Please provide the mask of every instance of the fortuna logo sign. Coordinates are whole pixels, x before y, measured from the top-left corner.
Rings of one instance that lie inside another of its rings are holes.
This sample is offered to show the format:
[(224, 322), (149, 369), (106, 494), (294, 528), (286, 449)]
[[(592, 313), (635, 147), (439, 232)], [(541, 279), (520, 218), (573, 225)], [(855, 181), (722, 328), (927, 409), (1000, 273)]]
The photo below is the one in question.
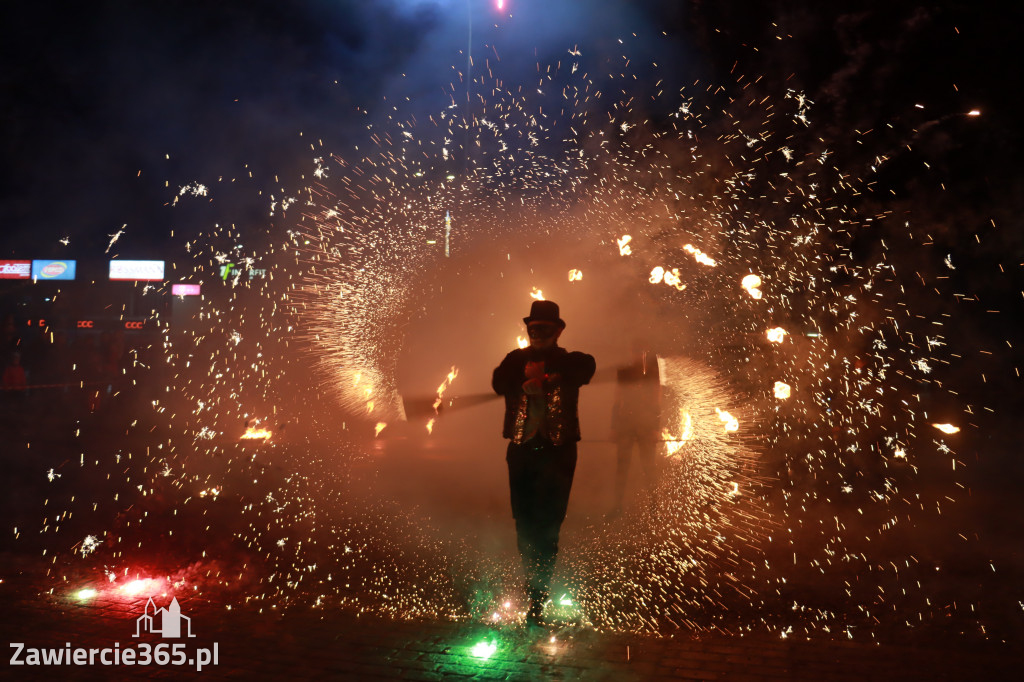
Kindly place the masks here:
[(7, 279), (27, 279), (31, 277), (31, 261), (22, 261), (0, 260), (0, 278)]
[(53, 278), (62, 275), (67, 269), (66, 263), (60, 262), (54, 262), (44, 266), (41, 270), (41, 276), (44, 278)]

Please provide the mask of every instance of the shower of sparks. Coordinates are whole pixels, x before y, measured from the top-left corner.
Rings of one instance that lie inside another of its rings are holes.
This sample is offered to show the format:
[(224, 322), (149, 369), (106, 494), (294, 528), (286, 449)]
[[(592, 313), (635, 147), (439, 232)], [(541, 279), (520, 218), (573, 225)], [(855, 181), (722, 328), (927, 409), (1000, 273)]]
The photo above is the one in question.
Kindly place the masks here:
[(107, 236), (111, 237), (105, 252), (109, 253), (110, 250), (125, 232), (126, 224), (125, 224), (116, 232)]
[[(527, 272), (549, 283), (588, 269), (588, 287), (609, 281), (648, 298), (675, 349), (659, 360), (664, 391), (654, 513), (627, 514), (616, 524), (585, 519), (563, 537), (556, 581), (590, 626), (638, 632), (768, 629), (785, 638), (797, 631), (845, 632), (846, 625), (906, 627), (974, 609), (936, 587), (937, 561), (905, 539), (915, 523), (936, 523), (964, 486), (923, 485), (917, 465), (939, 452), (961, 472), (956, 454), (929, 429), (956, 434), (958, 427), (927, 422), (934, 396), (961, 404), (942, 377), (958, 350), (943, 333), (949, 322), (912, 305), (943, 290), (945, 277), (927, 281), (918, 262), (880, 241), (875, 255), (855, 254), (851, 239), (871, 240), (895, 212), (863, 203), (880, 165), (847, 167), (801, 93), (757, 91), (700, 83), (651, 91), (673, 114), (659, 118), (624, 94), (609, 116), (607, 102), (628, 67), (602, 77), (568, 64), (537, 64), (541, 87), (509, 87), (496, 77), (474, 72), (475, 109), (464, 106), (464, 83), (452, 83), (452, 104), (424, 122), (395, 105), (389, 128), (368, 130), (362, 157), (345, 158), (317, 149), (301, 189), (275, 190), (268, 246), (256, 249), (226, 226), (190, 237), (183, 245), (195, 264), (187, 280), (218, 287), (191, 331), (164, 335), (157, 347), (168, 383), (149, 401), (154, 424), (144, 448), (131, 439), (49, 470), (47, 488), (74, 489), (66, 508), (39, 514), (55, 567), (88, 561), (125, 595), (194, 583), (258, 609), (317, 604), (401, 617), (466, 618), (512, 623), (521, 619), (518, 560), (437, 531), (430, 519), (374, 486), (371, 451), (403, 436), (404, 408), (398, 392), (399, 360), (411, 345), (409, 321), (449, 292), (448, 281), (477, 267), (466, 254), (489, 248), (507, 261), (504, 299), (522, 301)], [(300, 436), (247, 448), (227, 437), (251, 413), (300, 424), (316, 447)], [(600, 247), (535, 272), (507, 246), (524, 240), (522, 225), (533, 225), (527, 238), (556, 250), (581, 238)], [(168, 545), (164, 524), (189, 543), (185, 558), (160, 578), (136, 579), (136, 562)], [(460, 215), (459, 248), (446, 260), (437, 234), (448, 210)], [(103, 535), (93, 523), (103, 513), (111, 522)], [(97, 531), (90, 552), (78, 538)], [(798, 580), (817, 581), (809, 591), (793, 587)], [(931, 264), (948, 275), (942, 253)], [(772, 284), (761, 305), (761, 277)]]

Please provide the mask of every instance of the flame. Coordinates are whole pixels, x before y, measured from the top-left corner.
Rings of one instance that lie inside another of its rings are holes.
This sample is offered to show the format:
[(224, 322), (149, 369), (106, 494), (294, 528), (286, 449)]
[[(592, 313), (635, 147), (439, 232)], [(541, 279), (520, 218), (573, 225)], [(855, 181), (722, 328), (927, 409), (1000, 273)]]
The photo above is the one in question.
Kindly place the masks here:
[[(452, 382), (458, 375), (458, 371), (456, 367), (452, 366), (445, 379), (437, 389), (437, 398), (433, 404), (433, 408), (436, 414), (443, 401), (443, 395)], [(432, 433), (432, 429), (436, 419), (432, 417), (426, 426), (429, 435)]]
[(959, 432), (960, 428), (950, 424), (946, 423), (942, 424), (932, 424), (932, 426), (947, 434), (953, 434)]
[(666, 271), (664, 275), (664, 280), (665, 284), (675, 287), (677, 290), (681, 291), (685, 289), (686, 285), (681, 283), (681, 278), (678, 269), (673, 268), (671, 271)]
[(375, 437), (379, 436), (382, 431), (387, 427), (387, 423), (383, 422), (378, 422), (375, 427)]
[(582, 271), (577, 269), (571, 269), (568, 274), (568, 278), (570, 282), (577, 281), (581, 281), (583, 277)]
[(521, 336), (517, 336), (517, 344), (520, 349), (525, 348), (529, 346), (529, 341), (527, 337)]
[(162, 587), (160, 579), (136, 579), (123, 585), (119, 589), (124, 593), (130, 595), (136, 595), (145, 590), (151, 592)]
[(774, 385), (774, 394), (776, 398), (784, 400), (789, 398), (791, 394), (791, 387), (787, 384), (777, 380)]
[(680, 425), (682, 429), (681, 435), (677, 438), (666, 429), (663, 429), (662, 438), (666, 444), (666, 455), (672, 456), (681, 449), (686, 442), (692, 437), (692, 420), (690, 414), (683, 409), (680, 409)]
[(545, 300), (542, 292), (539, 288), (534, 287), (530, 294), (531, 297), (536, 300)]
[(748, 274), (742, 279), (741, 284), (755, 300), (760, 299), (762, 294), (759, 288), (762, 282), (760, 276), (753, 274)]
[(730, 432), (734, 432), (738, 430), (739, 426), (738, 420), (732, 416), (729, 412), (723, 411), (716, 407), (715, 410), (721, 420), (724, 424), (725, 431)]
[(894, 451), (894, 457), (900, 459), (906, 459), (906, 452), (901, 448), (899, 448)]
[(631, 240), (631, 235), (625, 235), (621, 238), (616, 240), (618, 245), (620, 256), (626, 256), (631, 255), (632, 251), (630, 246), (627, 246)]
[(717, 266), (717, 262), (702, 252), (701, 250), (694, 247), (690, 244), (686, 244), (683, 248), (686, 251), (694, 255), (696, 262), (712, 267)]
[(787, 332), (781, 327), (778, 327), (767, 330), (767, 338), (769, 342), (776, 343), (782, 343)]
[(649, 279), (649, 283), (656, 284), (662, 282), (681, 291), (685, 289), (686, 285), (681, 283), (681, 277), (677, 267), (671, 270), (667, 270), (659, 265), (652, 269)]
[(269, 440), (272, 434), (270, 431), (264, 428), (257, 429), (256, 427), (252, 426), (247, 428), (245, 432), (241, 437), (241, 439), (258, 439)]

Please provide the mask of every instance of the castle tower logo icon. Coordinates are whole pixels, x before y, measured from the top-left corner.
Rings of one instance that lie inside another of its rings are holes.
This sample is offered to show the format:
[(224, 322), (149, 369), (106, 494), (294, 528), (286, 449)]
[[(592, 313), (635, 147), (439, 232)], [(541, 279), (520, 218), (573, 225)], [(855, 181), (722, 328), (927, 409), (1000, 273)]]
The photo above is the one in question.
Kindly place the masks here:
[[(182, 637), (182, 623), (184, 620), (186, 637), (195, 637), (191, 630), (191, 619), (181, 614), (181, 610), (176, 598), (172, 598), (171, 602), (167, 607), (157, 608), (151, 596), (147, 602), (143, 615), (138, 617), (136, 621), (136, 632), (132, 637), (138, 637), (143, 633), (158, 633), (164, 638), (175, 638)], [(156, 626), (159, 620), (159, 627)]]

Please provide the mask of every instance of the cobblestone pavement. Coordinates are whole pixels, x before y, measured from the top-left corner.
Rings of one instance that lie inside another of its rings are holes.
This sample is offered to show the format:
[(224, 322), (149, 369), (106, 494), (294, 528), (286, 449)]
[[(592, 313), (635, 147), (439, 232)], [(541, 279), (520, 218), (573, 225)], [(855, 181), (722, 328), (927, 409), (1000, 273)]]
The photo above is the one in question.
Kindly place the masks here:
[[(9, 643), (25, 644), (18, 660), (30, 660), (30, 649), (54, 648), (58, 650), (100, 648), (135, 649), (139, 661), (146, 643), (155, 658), (162, 643), (171, 660), (194, 661), (190, 664), (101, 666), (98, 652), (95, 665), (49, 666), (11, 665), (16, 648), (10, 646), (2, 677), (10, 679), (186, 679), (489, 680), (519, 681), (542, 680), (985, 680), (1019, 679), (1019, 652), (1006, 645), (977, 649), (964, 642), (920, 648), (855, 641), (809, 641), (794, 635), (784, 639), (762, 635), (694, 635), (686, 632), (666, 639), (601, 633), (573, 626), (529, 635), (521, 626), (494, 630), (480, 623), (397, 621), (329, 609), (296, 610), (286, 613), (248, 608), (230, 608), (199, 598), (181, 597), (182, 634), (195, 637), (164, 638), (152, 632), (134, 636), (147, 606), (148, 595), (96, 595), (92, 597), (42, 592), (29, 574), (14, 571), (0, 583), (3, 637)], [(171, 598), (154, 594), (154, 607), (165, 608)], [(194, 662), (204, 655), (210, 659), (200, 672)]]

